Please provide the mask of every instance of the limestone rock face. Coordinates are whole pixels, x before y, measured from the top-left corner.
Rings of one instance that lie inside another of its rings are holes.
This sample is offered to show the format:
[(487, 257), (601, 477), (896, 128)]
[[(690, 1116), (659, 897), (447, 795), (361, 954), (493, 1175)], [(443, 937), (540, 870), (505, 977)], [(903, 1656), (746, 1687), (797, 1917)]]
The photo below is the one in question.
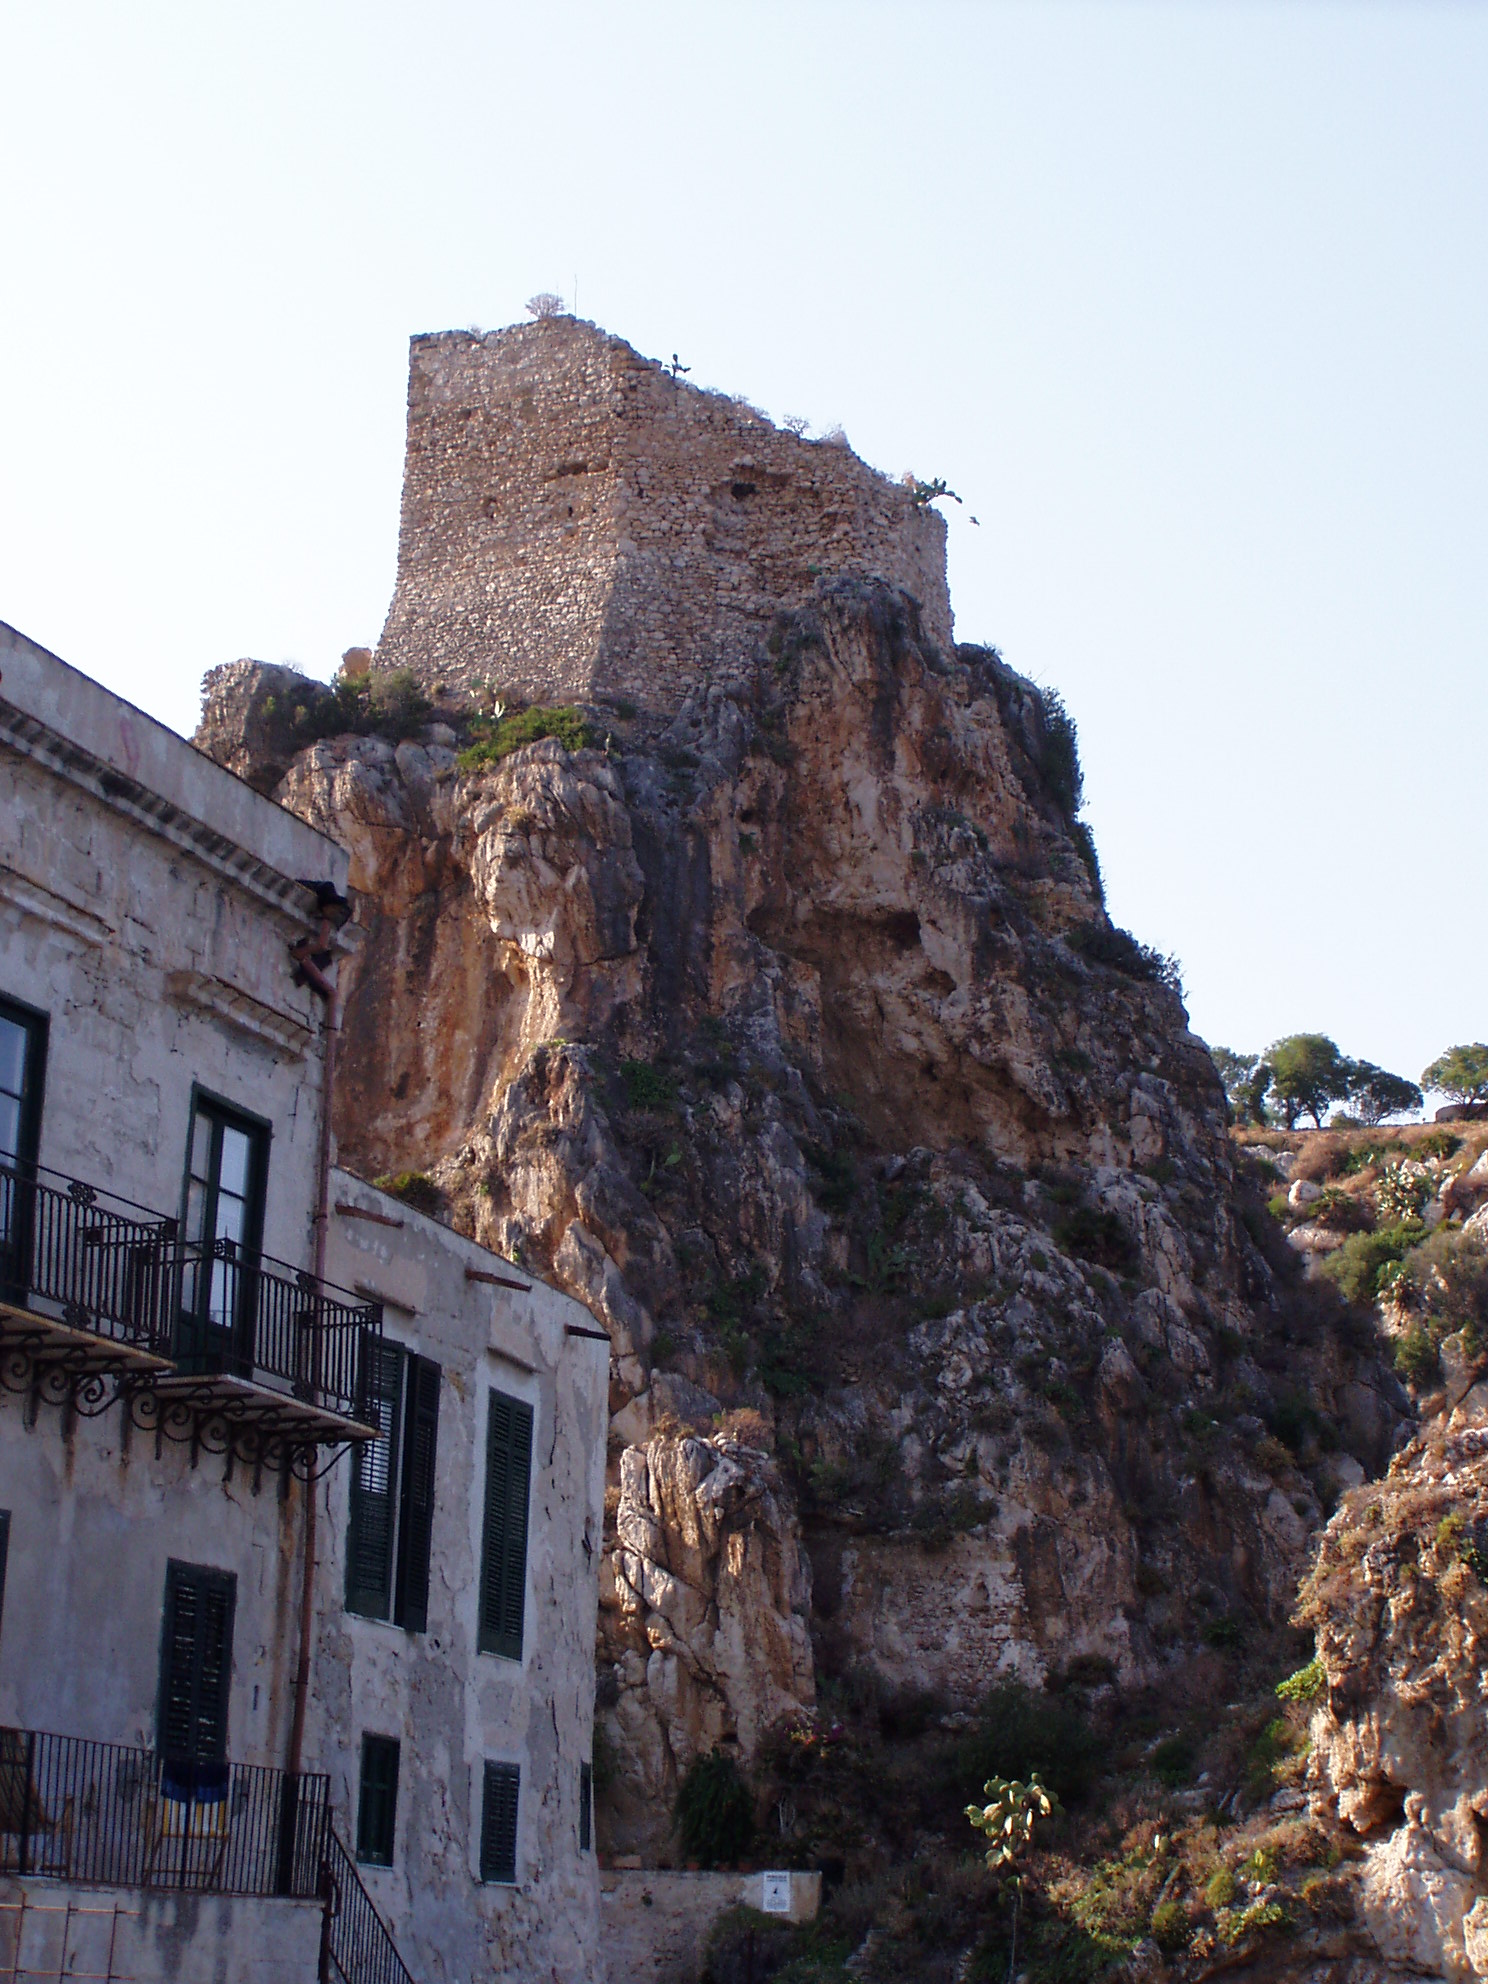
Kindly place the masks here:
[[(454, 1223), (579, 1295), (612, 1336), (611, 1512), (598, 1678), (613, 1774), (601, 1814), (610, 1844), (664, 1857), (677, 1776), (703, 1747), (732, 1744), (750, 1765), (782, 1716), (809, 1711), (818, 1679), (860, 1668), (964, 1710), (998, 1677), (1155, 1679), (1208, 1634), (1287, 1616), (1324, 1492), (1383, 1467), (1401, 1415), (1398, 1386), (1339, 1336), (1233, 1160), (1218, 1081), (1159, 959), (1108, 924), (1075, 822), (1068, 742), (1042, 698), (988, 650), (945, 647), (893, 586), (846, 577), (828, 581), (674, 705), (589, 708), (592, 749), (545, 741), (467, 770), (431, 727), (422, 743), (359, 735), (313, 744), (282, 773), (277, 796), (351, 849), (358, 946), (348, 961), (337, 1131), (341, 1160), (370, 1175), (419, 1169), (433, 1177)], [(254, 686), (234, 675), (209, 709), (201, 740), (225, 752)], [(1299, 1392), (1335, 1432), (1327, 1454), (1281, 1405)]]
[(695, 1758), (725, 1743), (751, 1758), (766, 1732), (816, 1699), (809, 1624), (811, 1583), (796, 1518), (773, 1462), (763, 1453), (728, 1438), (662, 1437), (622, 1450), (614, 1545), (605, 1570), (602, 1641), (612, 1677), (611, 1699), (604, 1723), (628, 1764), (614, 1801), (612, 1838), (619, 1851), (654, 1846), (657, 1808), (665, 1810), (680, 1775)]
[(1325, 1531), (1317, 1564), (1304, 1590), (1303, 1616), (1315, 1627), (1328, 1693), (1313, 1722), (1313, 1772), (1344, 1818), (1370, 1840), (1364, 1888), (1369, 1927), (1384, 1954), (1411, 1974), (1488, 1975), (1488, 1856), (1483, 1848), (1488, 1812), (1488, 1729), (1484, 1678), (1488, 1644), (1488, 1381), (1464, 1382), (1453, 1405), (1448, 1354), (1449, 1386), (1443, 1408), (1395, 1458), (1385, 1479), (1352, 1490)]

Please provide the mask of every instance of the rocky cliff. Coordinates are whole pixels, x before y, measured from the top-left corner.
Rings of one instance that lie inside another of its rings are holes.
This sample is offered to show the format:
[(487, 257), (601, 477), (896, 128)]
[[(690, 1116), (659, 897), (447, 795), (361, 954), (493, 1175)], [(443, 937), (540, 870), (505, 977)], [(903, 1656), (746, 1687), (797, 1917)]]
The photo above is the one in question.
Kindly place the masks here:
[[(949, 644), (947, 614), (834, 550), (837, 512), (801, 501), (791, 515), (792, 581), (773, 618), (760, 607), (768, 560), (750, 566), (748, 606), (714, 647), (662, 598), (670, 660), (653, 698), (626, 634), (622, 690), (604, 679), (602, 643), (556, 657), (571, 703), (521, 709), (541, 621), (516, 594), (501, 609), (524, 620), (520, 683), (474, 682), (464, 664), (372, 678), (383, 700), (242, 662), (209, 676), (200, 744), (350, 848), (355, 913), (336, 1130), (341, 1161), (370, 1176), (408, 1179), (454, 1223), (581, 1297), (612, 1337), (610, 1483), (599, 1659), (602, 1847), (668, 1860), (674, 1793), (692, 1761), (718, 1747), (740, 1758), (784, 1854), (836, 1857), (850, 1871), (918, 1850), (914, 1799), (888, 1810), (869, 1772), (799, 1777), (840, 1717), (873, 1700), (891, 1752), (898, 1727), (961, 1730), (997, 1683), (1099, 1704), (1141, 1699), (1206, 1714), (1241, 1648), (1278, 1644), (1327, 1512), (1389, 1461), (1410, 1407), (1361, 1320), (1301, 1271), (1225, 1127), (1224, 1095), (1166, 960), (1109, 923), (1080, 800), (1073, 725), (992, 649)], [(542, 569), (552, 581), (565, 528), (541, 483)], [(692, 568), (657, 553), (647, 568), (661, 592)], [(905, 541), (919, 559), (928, 541), (910, 506)], [(396, 622), (416, 642), (418, 600)]]
[[(734, 1743), (747, 1763), (771, 1725), (859, 1666), (967, 1708), (998, 1675), (1038, 1684), (1083, 1665), (1130, 1685), (1156, 1678), (1216, 1628), (1286, 1616), (1312, 1529), (1337, 1491), (1384, 1462), (1397, 1418), (1390, 1385), (1293, 1283), (1231, 1162), (1218, 1083), (1160, 960), (1109, 926), (1068, 809), (1067, 738), (1036, 691), (987, 650), (935, 648), (905, 595), (848, 580), (777, 622), (751, 668), (710, 683), (672, 716), (593, 709), (590, 746), (542, 741), (466, 770), (449, 743), (331, 737), (292, 758), (277, 794), (351, 848), (361, 946), (349, 970), (338, 1134), (342, 1159), (371, 1175), (428, 1173), (454, 1221), (582, 1297), (613, 1336), (613, 1502), (600, 1659), (612, 1777), (607, 1835), (615, 1848), (664, 1854), (677, 1777), (703, 1748)], [(1331, 1435), (1275, 1437), (1300, 1392)], [(218, 711), (253, 686), (240, 665), (211, 685)]]

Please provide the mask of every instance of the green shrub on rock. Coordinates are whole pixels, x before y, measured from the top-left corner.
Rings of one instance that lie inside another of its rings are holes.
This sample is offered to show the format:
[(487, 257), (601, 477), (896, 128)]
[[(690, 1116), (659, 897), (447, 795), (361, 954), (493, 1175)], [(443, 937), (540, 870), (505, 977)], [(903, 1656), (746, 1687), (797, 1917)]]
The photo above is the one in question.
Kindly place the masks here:
[(1103, 1744), (1077, 1709), (1010, 1681), (993, 1687), (983, 1699), (975, 1728), (963, 1741), (957, 1761), (957, 1776), (973, 1794), (990, 1778), (1022, 1778), (1035, 1771), (1063, 1802), (1079, 1801), (1088, 1793), (1096, 1777)]
[(684, 1778), (676, 1800), (675, 1813), (677, 1829), (686, 1857), (708, 1868), (737, 1861), (746, 1853), (754, 1835), (753, 1799), (736, 1759), (725, 1751), (716, 1749), (694, 1761)]
[(1187, 1912), (1182, 1903), (1174, 1900), (1159, 1903), (1153, 1910), (1150, 1923), (1150, 1933), (1160, 1949), (1168, 1954), (1176, 1954), (1187, 1945), (1190, 1927)]
[(1418, 1222), (1407, 1221), (1372, 1232), (1349, 1235), (1342, 1246), (1323, 1262), (1321, 1272), (1335, 1283), (1347, 1301), (1366, 1307), (1379, 1296), (1385, 1270), (1404, 1259), (1407, 1253), (1426, 1237), (1426, 1228)]
[(459, 756), (461, 769), (470, 771), (499, 762), (523, 746), (548, 738), (556, 739), (567, 751), (576, 751), (600, 743), (581, 710), (572, 706), (546, 707), (533, 704), (521, 712), (498, 720), (482, 719), (475, 724), (476, 740)]

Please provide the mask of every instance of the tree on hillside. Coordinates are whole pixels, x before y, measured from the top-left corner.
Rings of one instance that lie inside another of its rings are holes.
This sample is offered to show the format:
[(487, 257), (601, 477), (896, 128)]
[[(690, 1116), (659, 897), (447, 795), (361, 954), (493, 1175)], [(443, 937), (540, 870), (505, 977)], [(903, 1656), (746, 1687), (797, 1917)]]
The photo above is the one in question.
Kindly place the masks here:
[(1310, 1113), (1318, 1129), (1322, 1127), (1324, 1113), (1330, 1102), (1348, 1098), (1351, 1065), (1329, 1037), (1318, 1034), (1298, 1034), (1276, 1041), (1265, 1056), (1272, 1070), (1270, 1094), (1287, 1130), (1294, 1129), (1299, 1114)]
[(1470, 1104), (1488, 1101), (1488, 1044), (1477, 1042), (1453, 1047), (1440, 1056), (1424, 1070), (1421, 1079), (1423, 1087), (1445, 1093), (1454, 1102)]
[(1269, 1063), (1254, 1054), (1239, 1053), (1219, 1045), (1210, 1049), (1210, 1055), (1225, 1090), (1235, 1123), (1264, 1127), (1267, 1121), (1264, 1098), (1273, 1076)]
[(1351, 1114), (1359, 1121), (1373, 1128), (1389, 1117), (1420, 1109), (1422, 1102), (1422, 1091), (1416, 1084), (1365, 1061), (1347, 1063), (1349, 1077), (1348, 1098)]
[(1256, 1056), (1234, 1051), (1222, 1046), (1214, 1046), (1209, 1049), (1210, 1057), (1223, 1086), (1236, 1120), (1243, 1121), (1243, 1097), (1244, 1087), (1256, 1062)]

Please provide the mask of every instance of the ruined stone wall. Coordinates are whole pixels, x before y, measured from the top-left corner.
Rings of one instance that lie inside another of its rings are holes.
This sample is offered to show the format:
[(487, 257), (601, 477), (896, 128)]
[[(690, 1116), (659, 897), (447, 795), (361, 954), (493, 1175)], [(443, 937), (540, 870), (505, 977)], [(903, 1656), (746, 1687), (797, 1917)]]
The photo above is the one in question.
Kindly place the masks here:
[(948, 648), (952, 637), (943, 520), (837, 443), (801, 439), (736, 401), (682, 383), (622, 341), (576, 319), (558, 317), (484, 336), (455, 331), (412, 341), (407, 447), (397, 586), (376, 660), (381, 668), (411, 667), (428, 686), (464, 693), (482, 685), (544, 703), (607, 696), (672, 709), (704, 678), (757, 652), (777, 611), (806, 602), (820, 579), (878, 575), (918, 600), (928, 636)]

